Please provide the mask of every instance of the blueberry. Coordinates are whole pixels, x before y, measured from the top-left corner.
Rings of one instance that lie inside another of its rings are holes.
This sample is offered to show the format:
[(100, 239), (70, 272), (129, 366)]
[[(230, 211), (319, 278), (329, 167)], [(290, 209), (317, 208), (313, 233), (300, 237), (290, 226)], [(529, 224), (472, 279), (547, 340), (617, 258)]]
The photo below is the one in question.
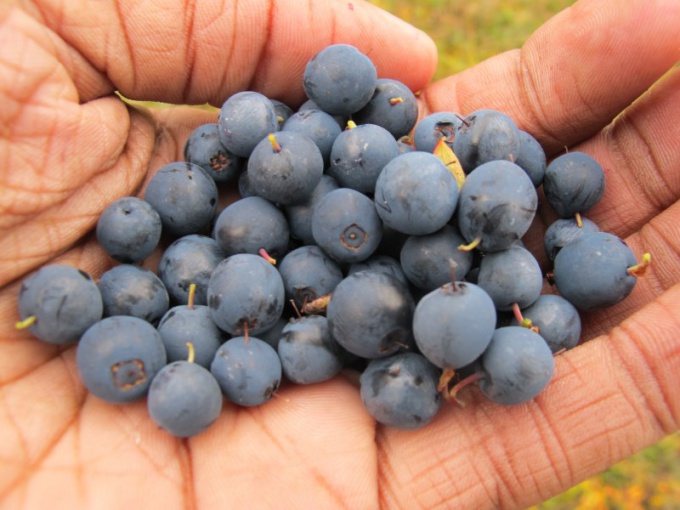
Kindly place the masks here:
[(523, 168), (532, 181), (536, 188), (542, 183), (546, 169), (546, 156), (544, 150), (538, 141), (530, 134), (525, 131), (519, 130), (520, 149), (514, 162), (519, 166)]
[(102, 318), (103, 304), (99, 289), (90, 276), (85, 272), (69, 266), (54, 264), (50, 264), (43, 267), (23, 281), (18, 298), (19, 314), (22, 320), (18, 326), (29, 330), (31, 334), (42, 341), (59, 345), (77, 342), (85, 330)]
[(469, 243), (478, 242), (478, 246), (481, 251), (488, 252), (503, 250), (521, 238), (529, 228), (537, 211), (538, 198), (535, 188), (525, 171), (516, 164), (503, 160), (497, 160), (480, 165), (468, 175), (461, 189), (457, 213), (459, 230)]
[(581, 227), (575, 218), (561, 218), (554, 221), (546, 230), (544, 237), (544, 248), (547, 256), (550, 261), (554, 261), (557, 254), (565, 245), (586, 233), (593, 232), (600, 232), (599, 226), (592, 221), (584, 217), (581, 217)]
[(123, 263), (130, 263), (142, 261), (154, 251), (160, 239), (162, 228), (160, 217), (150, 204), (144, 200), (134, 197), (123, 197), (110, 204), (102, 213), (97, 221), (96, 232), (97, 240), (106, 253), (116, 260)]
[(447, 224), (439, 230), (431, 234), (420, 236), (410, 236), (403, 245), (400, 255), (401, 266), (408, 280), (415, 286), (428, 292), (453, 280), (463, 280), (472, 266), (473, 253), (460, 250), (457, 247), (466, 242), (456, 227)]
[[(298, 108), (298, 112), (301, 112), (309, 110), (319, 110), (323, 111), (319, 105), (312, 100), (308, 99)], [(342, 131), (347, 125), (349, 117), (346, 115), (331, 115), (339, 126)]]
[(196, 436), (208, 428), (218, 418), (222, 408), (223, 398), (220, 388), (215, 378), (207, 369), (200, 365), (185, 361), (177, 361), (163, 367), (153, 379), (149, 388), (147, 404), (148, 412), (155, 423), (174, 436), (184, 438)]
[(303, 202), (310, 197), (314, 189), (318, 185), (324, 170), (324, 164), (321, 152), (314, 142), (302, 133), (295, 131), (282, 131), (274, 134), (262, 140), (254, 148), (249, 159), (247, 169), (249, 186), (259, 196), (278, 204), (291, 204)]
[(287, 299), (295, 301), (296, 305), (300, 308), (305, 304), (332, 292), (343, 277), (342, 271), (336, 262), (327, 255), (317, 245), (298, 247), (290, 252), (280, 261), (279, 272), (283, 281)]
[(278, 349), (278, 345), (282, 336), (282, 331), (285, 326), (289, 323), (289, 319), (283, 316), (282, 316), (270, 327), (264, 331), (259, 331), (257, 337), (272, 346), (276, 350)]
[(414, 131), (413, 142), (416, 150), (431, 153), (433, 153), (436, 146), (440, 139), (444, 138), (448, 146), (453, 149), (453, 144), (457, 129), (462, 123), (461, 117), (456, 112), (436, 112), (429, 115), (420, 120), (417, 124)]
[(161, 279), (152, 271), (133, 265), (124, 264), (115, 267), (103, 273), (99, 281), (98, 286), (103, 300), (105, 317), (124, 315), (137, 317), (155, 325), (169, 308), (169, 295)]
[(399, 261), (392, 257), (387, 255), (373, 255), (364, 261), (351, 264), (348, 269), (347, 274), (349, 275), (359, 271), (370, 270), (382, 272), (397, 278), (400, 282), (408, 287), (409, 281), (405, 274)]
[(271, 101), (265, 96), (257, 92), (249, 91), (243, 91), (230, 96), (221, 107), (218, 120), (219, 133), (222, 144), (232, 153), (245, 158), (249, 157), (256, 145), (269, 134), (279, 130), (279, 125), (275, 108)]
[(526, 402), (533, 399), (545, 388), (552, 378), (554, 370), (554, 360), (552, 352), (543, 338), (538, 334), (526, 328), (517, 326), (509, 326), (497, 329), (488, 347), (481, 358), (481, 363), (484, 376), (479, 382), (479, 386), (485, 396), (493, 402), (504, 405), (514, 405)]
[(282, 336), (278, 345), (278, 351), (284, 375), (291, 381), (297, 384), (311, 384), (326, 381), (338, 374), (343, 367), (343, 351), (336, 341), (330, 334), (326, 317), (318, 315), (308, 315), (292, 321), (283, 328)]
[(337, 342), (348, 351), (361, 357), (370, 358), (384, 357), (404, 348), (408, 349), (412, 343), (411, 324), (414, 305), (413, 300), (407, 288), (393, 276), (377, 271), (360, 271), (346, 277), (336, 286), (327, 309), (327, 316), (331, 333)]
[(605, 178), (603, 169), (595, 159), (582, 152), (574, 151), (562, 155), (554, 159), (548, 166), (545, 173), (543, 184), (546, 199), (561, 218), (573, 217), (577, 213), (587, 212), (602, 198), (605, 188)]
[(416, 97), (406, 85), (394, 79), (382, 78), (377, 80), (377, 84), (371, 100), (360, 110), (352, 115), (352, 119), (358, 124), (376, 124), (390, 132), (395, 139), (409, 134), (416, 124), (418, 113), (418, 107)]
[(241, 406), (251, 407), (263, 404), (270, 400), (279, 387), (282, 375), (281, 363), (277, 353), (272, 346), (256, 337), (249, 337), (237, 336), (224, 343), (218, 350), (211, 365), (211, 372), (218, 382), (222, 392), (228, 400)]
[(371, 199), (358, 191), (347, 188), (339, 188), (326, 194), (320, 199), (313, 212), (312, 219), (312, 232), (315, 242), (329, 255), (337, 261), (351, 263), (367, 259), (375, 251), (379, 244), (382, 236), (382, 224)]
[(232, 335), (241, 335), (247, 330), (254, 334), (259, 330), (265, 330), (274, 325), (282, 315), (285, 296), (284, 286), (279, 272), (268, 262), (260, 256), (249, 254), (236, 254), (227, 258), (216, 267), (209, 281), (207, 296), (213, 319), (220, 329)]
[(440, 159), (431, 154), (420, 152), (413, 152), (400, 155), (391, 160), (383, 169), (376, 182), (374, 199), (377, 212), (385, 224), (396, 230), (411, 235), (425, 235), (439, 230), (450, 220), (456, 207), (458, 198), (458, 186), (453, 175)]
[(177, 239), (164, 251), (158, 265), (158, 275), (163, 282), (173, 303), (178, 304), (184, 304), (188, 303), (190, 284), (196, 284), (196, 293), (193, 302), (198, 305), (207, 305), (207, 284), (214, 269), (226, 256), (215, 240), (207, 236), (192, 234)]
[(439, 371), (422, 356), (416, 353), (404, 352), (384, 358), (371, 360), (360, 378), (360, 393), (362, 401), (370, 415), (381, 424), (396, 428), (415, 429), (430, 423), (437, 414), (441, 406), (441, 395), (438, 390)]
[(474, 284), (465, 282), (452, 282), (444, 285), (430, 292), (419, 301), (413, 316), (413, 332), (417, 346), (425, 357), (439, 368), (458, 369), (475, 361), (487, 348), (495, 330), (497, 314), (492, 298), (480, 287)]
[(608, 232), (594, 232), (584, 234), (561, 249), (555, 258), (553, 272), (555, 284), (560, 294), (580, 310), (590, 310), (612, 306), (621, 301), (631, 293), (637, 280), (627, 269), (637, 264), (635, 254), (620, 238)]
[(236, 176), (240, 174), (244, 164), (244, 159), (230, 152), (220, 141), (219, 130), (217, 123), (208, 123), (199, 126), (192, 131), (184, 146), (184, 160), (199, 165), (217, 182), (228, 182), (234, 180)]
[(208, 227), (213, 217), (217, 207), (218, 191), (214, 180), (200, 166), (187, 162), (174, 162), (161, 167), (154, 175), (148, 183), (144, 197), (159, 214), (164, 232), (178, 237), (190, 234), (199, 234)]
[(190, 342), (193, 346), (194, 358), (195, 363), (204, 367), (209, 368), (215, 353), (224, 340), (224, 334), (213, 321), (209, 307), (202, 305), (179, 305), (168, 310), (161, 319), (157, 328), (165, 346), (168, 362), (184, 360), (188, 358), (188, 352), (187, 343)]
[(279, 129), (281, 129), (287, 120), (295, 113), (293, 109), (289, 106), (281, 101), (274, 99), (269, 99), (274, 107), (277, 118)]
[(378, 176), (385, 165), (399, 154), (397, 142), (391, 133), (385, 129), (375, 124), (364, 124), (344, 131), (338, 135), (333, 144), (330, 156), (330, 170), (341, 186), (351, 188), (366, 193), (373, 193)]
[(310, 109), (299, 111), (292, 115), (285, 123), (282, 128), (283, 131), (296, 131), (306, 136), (314, 142), (319, 149), (324, 161), (324, 166), (327, 167), (330, 161), (330, 156), (333, 143), (342, 130), (335, 119), (327, 113), (320, 110)]
[(540, 266), (532, 253), (519, 244), (514, 244), (506, 249), (496, 252), (486, 254), (481, 261), (477, 284), (485, 290), (491, 297), (498, 311), (510, 311), (515, 303), (521, 308), (529, 306), (537, 300), (541, 292), (543, 284), (543, 276)]
[(273, 204), (265, 199), (257, 196), (251, 196), (235, 201), (224, 209), (220, 214), (215, 224), (214, 231), (215, 238), (221, 248), (227, 256), (239, 253), (258, 254), (262, 248), (271, 256), (276, 259), (285, 255), (290, 240), (288, 224), (283, 212)]
[(312, 217), (314, 209), (322, 197), (329, 192), (340, 187), (335, 178), (324, 174), (308, 199), (301, 203), (282, 207), (288, 220), (291, 237), (307, 245), (315, 243), (312, 232)]
[(160, 336), (156, 329), (147, 322), (136, 317), (126, 316), (117, 316), (103, 319), (90, 327), (83, 335), (76, 349), (76, 363), (82, 381), (90, 393), (108, 402), (119, 403), (131, 402), (142, 398), (146, 395), (152, 380), (156, 374), (166, 363), (166, 353)]
[[(581, 331), (581, 321), (578, 311), (569, 301), (558, 295), (545, 294), (541, 296), (530, 306), (521, 310), (524, 319), (531, 320), (531, 326), (538, 328), (538, 332), (545, 340), (553, 353), (566, 349), (570, 349), (577, 345), (580, 339)], [(513, 318), (512, 325), (518, 325), (517, 320)]]
[(307, 96), (311, 99), (324, 111), (331, 114), (349, 115), (363, 108), (371, 100), (377, 84), (377, 72), (374, 65), (369, 58), (353, 46), (345, 44), (335, 44), (326, 47), (313, 56), (306, 65), (303, 77), (303, 86)]
[(485, 109), (475, 111), (463, 119), (456, 132), (453, 147), (454, 152), (458, 158), (465, 172), (469, 173), (481, 164), (496, 160), (502, 160), (515, 161), (520, 153), (520, 139), (519, 130), (514, 121), (507, 115), (496, 110)]

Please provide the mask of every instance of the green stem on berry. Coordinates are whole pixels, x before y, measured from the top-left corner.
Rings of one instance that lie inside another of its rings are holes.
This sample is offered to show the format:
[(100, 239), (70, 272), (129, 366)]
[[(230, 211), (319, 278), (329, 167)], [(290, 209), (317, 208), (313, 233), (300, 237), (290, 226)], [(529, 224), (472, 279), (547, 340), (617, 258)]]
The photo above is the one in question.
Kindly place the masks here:
[(462, 245), (458, 246), (458, 250), (466, 252), (469, 252), (473, 250), (477, 247), (478, 247), (481, 242), (481, 237), (477, 237), (470, 243), (466, 245)]
[(357, 124), (351, 119), (347, 121), (347, 125), (345, 129), (348, 130), (353, 129), (357, 127)]
[(627, 273), (632, 276), (636, 278), (640, 278), (645, 276), (647, 271), (651, 264), (651, 254), (648, 252), (643, 255), (643, 256), (641, 261), (637, 264), (628, 268), (627, 269)]
[(196, 287), (197, 287), (195, 283), (193, 283), (189, 285), (188, 301), (187, 305), (189, 309), (193, 310), (195, 306), (195, 301)]
[(37, 320), (37, 316), (30, 316), (20, 321), (15, 323), (15, 328), (19, 330), (22, 330), (27, 328), (34, 324)]

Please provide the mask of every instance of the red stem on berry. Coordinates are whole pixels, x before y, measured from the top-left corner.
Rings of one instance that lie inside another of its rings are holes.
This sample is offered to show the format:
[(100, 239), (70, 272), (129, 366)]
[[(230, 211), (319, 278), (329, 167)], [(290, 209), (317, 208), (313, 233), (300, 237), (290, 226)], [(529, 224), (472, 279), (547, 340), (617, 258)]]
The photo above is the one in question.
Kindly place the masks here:
[(464, 402), (458, 398), (458, 393), (464, 388), (471, 385), (476, 383), (480, 380), (484, 378), (484, 374), (481, 370), (466, 377), (454, 385), (449, 392), (445, 396), (446, 398), (454, 400), (459, 406), (464, 407), (466, 406), (465, 402)]
[(243, 323), (244, 341), (247, 346), (249, 343), (249, 328), (248, 323), (249, 322), (245, 321)]
[(513, 303), (512, 308), (513, 313), (516, 320), (520, 326), (531, 330), (537, 333), (539, 332), (539, 328), (533, 325), (533, 323), (531, 319), (527, 317), (524, 317), (518, 304), (519, 303)]
[(289, 301), (291, 304), (299, 320), (300, 319), (302, 318), (302, 315), (297, 305), (296, 304), (294, 299), (290, 299)]
[(273, 265), (276, 265), (277, 261), (275, 258), (271, 257), (268, 253), (264, 248), (261, 248), (258, 250), (260, 255), (268, 262)]

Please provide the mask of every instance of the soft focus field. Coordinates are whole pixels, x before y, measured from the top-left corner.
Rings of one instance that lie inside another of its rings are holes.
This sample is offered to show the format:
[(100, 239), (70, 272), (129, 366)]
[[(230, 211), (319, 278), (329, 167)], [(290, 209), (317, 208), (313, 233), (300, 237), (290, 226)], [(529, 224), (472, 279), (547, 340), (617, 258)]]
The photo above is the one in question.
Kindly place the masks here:
[[(378, 5), (427, 32), (437, 43), (440, 58), (436, 78), (440, 78), (467, 68), (484, 59), (507, 50), (519, 47), (532, 32), (551, 16), (573, 4), (575, 0), (372, 0)], [(547, 502), (533, 508), (533, 510), (619, 510), (658, 509), (671, 510), (680, 509), (680, 434), (675, 434), (620, 463), (598, 476), (584, 482)]]

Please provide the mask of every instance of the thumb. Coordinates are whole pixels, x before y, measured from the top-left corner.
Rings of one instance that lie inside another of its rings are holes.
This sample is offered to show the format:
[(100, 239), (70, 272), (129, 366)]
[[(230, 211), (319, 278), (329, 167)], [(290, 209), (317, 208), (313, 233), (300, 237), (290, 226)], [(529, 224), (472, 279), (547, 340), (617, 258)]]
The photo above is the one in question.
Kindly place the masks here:
[(129, 98), (193, 104), (209, 102), (218, 105), (237, 90), (254, 89), (293, 105), (303, 102), (302, 75), (307, 60), (325, 46), (335, 43), (353, 44), (373, 60), (380, 76), (398, 79), (414, 90), (419, 90), (430, 81), (437, 63), (435, 45), (426, 34), (367, 2), (355, 0), (338, 0), (318, 2), (300, 2), (296, 0), (265, 0), (242, 2), (155, 0), (140, 2), (121, 0), (114, 2), (52, 2), (37, 0), (46, 23), (97, 69), (101, 69), (117, 90)]

